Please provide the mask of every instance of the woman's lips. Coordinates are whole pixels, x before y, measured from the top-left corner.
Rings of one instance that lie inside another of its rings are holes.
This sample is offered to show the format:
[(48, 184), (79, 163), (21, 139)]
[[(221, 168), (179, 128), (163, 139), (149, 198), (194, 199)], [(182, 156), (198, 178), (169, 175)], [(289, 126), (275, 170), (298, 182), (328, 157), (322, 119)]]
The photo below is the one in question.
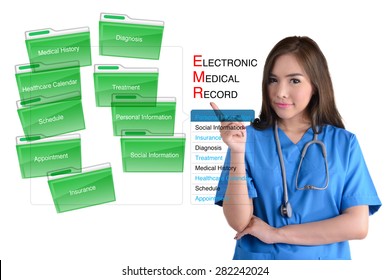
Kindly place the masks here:
[(284, 109), (289, 107), (293, 104), (281, 103), (275, 103), (278, 108), (280, 108)]

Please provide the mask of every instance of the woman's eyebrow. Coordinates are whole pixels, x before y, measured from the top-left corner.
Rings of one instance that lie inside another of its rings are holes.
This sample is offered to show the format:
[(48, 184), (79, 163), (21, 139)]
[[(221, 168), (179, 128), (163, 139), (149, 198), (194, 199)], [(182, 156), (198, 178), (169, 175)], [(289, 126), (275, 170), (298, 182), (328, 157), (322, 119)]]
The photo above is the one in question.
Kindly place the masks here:
[(299, 73), (292, 73), (285, 76), (287, 77), (300, 76), (305, 76), (303, 74)]
[[(305, 76), (301, 73), (292, 73), (285, 76), (286, 77), (301, 76)], [(272, 73), (270, 73), (269, 77), (278, 77), (278, 76)]]

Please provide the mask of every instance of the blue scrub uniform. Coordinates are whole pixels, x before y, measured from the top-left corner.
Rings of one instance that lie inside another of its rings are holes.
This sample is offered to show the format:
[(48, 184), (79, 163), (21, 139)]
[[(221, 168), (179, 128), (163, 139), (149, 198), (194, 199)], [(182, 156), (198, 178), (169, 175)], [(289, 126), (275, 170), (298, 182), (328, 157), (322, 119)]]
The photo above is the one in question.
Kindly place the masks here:
[[(296, 172), (298, 167), (302, 150), (305, 144), (313, 139), (313, 130), (309, 129), (298, 143), (294, 144), (279, 127), (279, 136), (285, 164), (289, 200), (294, 211), (291, 218), (282, 217), (280, 213), (280, 207), (283, 201), (283, 185), (281, 171), (274, 134), (273, 127), (263, 130), (256, 130), (251, 126), (247, 127), (246, 159), (247, 184), (249, 196), (253, 199), (254, 215), (260, 218), (270, 225), (277, 228), (290, 224), (302, 224), (331, 218), (339, 215), (347, 208), (359, 205), (369, 205), (369, 213), (373, 214), (380, 208), (381, 204), (363, 157), (361, 150), (355, 135), (343, 129), (328, 125), (327, 124), (317, 138), (324, 142), (327, 151), (329, 171), (329, 184), (326, 190), (297, 190), (295, 183)], [(348, 241), (324, 245), (312, 246), (306, 246), (283, 244), (266, 244), (251, 235), (246, 235), (237, 241), (233, 259), (351, 259), (350, 250)], [(324, 188), (326, 179), (324, 160), (319, 145), (310, 145), (302, 165), (298, 182), (299, 187), (309, 184)], [(215, 203), (222, 206), (228, 182), (229, 171), (223, 171), (220, 178)], [(230, 166), (230, 150), (228, 150), (224, 166)]]

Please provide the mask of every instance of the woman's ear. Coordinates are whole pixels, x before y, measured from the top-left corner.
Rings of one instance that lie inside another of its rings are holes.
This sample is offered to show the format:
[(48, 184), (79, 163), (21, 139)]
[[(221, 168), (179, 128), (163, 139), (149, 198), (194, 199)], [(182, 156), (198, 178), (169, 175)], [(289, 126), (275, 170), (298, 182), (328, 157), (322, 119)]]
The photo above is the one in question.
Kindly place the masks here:
[(312, 89), (311, 96), (314, 96), (316, 94), (317, 90), (315, 86), (313, 85), (312, 84)]
[(312, 89), (311, 96), (317, 95), (315, 94), (318, 94), (318, 89), (312, 82), (311, 85)]

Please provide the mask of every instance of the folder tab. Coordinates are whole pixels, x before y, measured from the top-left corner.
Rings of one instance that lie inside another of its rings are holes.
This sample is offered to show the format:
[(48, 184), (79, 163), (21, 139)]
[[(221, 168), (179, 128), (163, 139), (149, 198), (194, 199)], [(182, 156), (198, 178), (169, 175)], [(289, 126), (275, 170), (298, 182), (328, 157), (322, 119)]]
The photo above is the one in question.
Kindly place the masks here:
[(164, 21), (146, 20), (134, 19), (122, 14), (110, 14), (102, 13), (99, 22), (99, 49), (100, 55), (114, 56), (135, 58), (150, 59), (158, 60), (160, 55), (161, 46), (164, 28)]
[(116, 199), (111, 165), (107, 163), (77, 170), (75, 174), (71, 168), (55, 171), (49, 174), (48, 175), (48, 182), (50, 190), (57, 212), (58, 213), (79, 209), (91, 206), (115, 201)]
[(21, 172), (22, 178), (29, 178), (47, 176), (47, 173), (54, 170), (66, 168), (72, 168), (81, 169), (81, 142), (79, 134), (70, 134), (61, 136), (47, 138), (40, 135), (35, 135), (27, 137), (23, 136), (16, 138), (17, 143), (16, 148)]
[(81, 66), (86, 66), (91, 65), (91, 53), (90, 32), (88, 27), (82, 27), (80, 28), (62, 30), (44, 29), (25, 32), (25, 41), (29, 58), (31, 64), (40, 63), (38, 62), (49, 64), (59, 63), (72, 61), (76, 61)]
[(66, 63), (50, 64), (50, 65), (39, 63), (19, 65), (15, 67), (16, 73), (15, 75), (18, 87), (20, 98), (22, 100), (40, 96), (45, 97), (50, 97), (65, 94), (71, 92), (81, 92), (81, 88), (80, 69), (77, 63), (73, 62), (68, 62)]
[(79, 92), (75, 92), (49, 98), (37, 97), (17, 102), (18, 113), (24, 132), (25, 136), (38, 135), (42, 135), (49, 137), (85, 129), (85, 125), (82, 105), (81, 100), (81, 95)]
[(101, 107), (110, 107), (112, 102), (112, 95), (115, 94), (120, 95), (124, 94), (130, 99), (140, 99), (145, 98), (149, 99), (154, 98), (154, 103), (157, 96), (158, 82), (158, 77), (159, 73), (157, 68), (130, 68), (119, 65), (95, 65), (94, 76), (95, 95), (96, 101), (96, 106)]
[(174, 135), (176, 99), (173, 97), (166, 98), (160, 97), (157, 98), (156, 103), (153, 99), (148, 102), (143, 99), (140, 101), (129, 99), (125, 96), (113, 94), (112, 112), (113, 130), (115, 136), (122, 136), (122, 130), (126, 130), (149, 131), (154, 134)]
[[(137, 136), (137, 131), (132, 130), (129, 134), (125, 133), (125, 135), (134, 134), (133, 136), (121, 136), (121, 146), (123, 170), (125, 172), (183, 172), (185, 149), (185, 134), (175, 134), (172, 136), (166, 136), (162, 135), (158, 136)], [(141, 129), (138, 133), (142, 133)]]

